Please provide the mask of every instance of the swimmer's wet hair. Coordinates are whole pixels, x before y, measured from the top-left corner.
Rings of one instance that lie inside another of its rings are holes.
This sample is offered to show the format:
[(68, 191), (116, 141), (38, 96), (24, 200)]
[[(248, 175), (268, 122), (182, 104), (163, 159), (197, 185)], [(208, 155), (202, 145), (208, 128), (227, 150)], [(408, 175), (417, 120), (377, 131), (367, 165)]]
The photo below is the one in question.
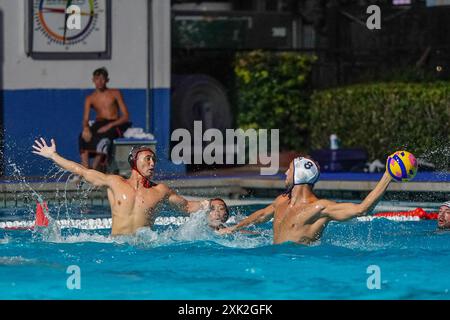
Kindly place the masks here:
[(93, 76), (98, 76), (102, 75), (105, 79), (108, 79), (108, 70), (104, 67), (100, 67), (102, 68), (99, 68), (95, 70), (94, 69)]

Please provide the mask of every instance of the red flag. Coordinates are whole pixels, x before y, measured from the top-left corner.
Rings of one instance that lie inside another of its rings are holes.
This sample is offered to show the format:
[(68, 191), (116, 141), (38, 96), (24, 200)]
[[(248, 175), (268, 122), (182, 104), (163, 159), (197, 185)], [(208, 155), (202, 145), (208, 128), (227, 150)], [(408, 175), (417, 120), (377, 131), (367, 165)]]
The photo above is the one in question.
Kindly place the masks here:
[[(48, 219), (44, 213), (44, 210), (42, 206), (38, 201), (37, 204), (36, 211), (35, 226), (43, 226), (47, 227), (49, 222)], [(46, 202), (43, 202), (43, 205), (47, 213), (48, 213), (48, 208)]]

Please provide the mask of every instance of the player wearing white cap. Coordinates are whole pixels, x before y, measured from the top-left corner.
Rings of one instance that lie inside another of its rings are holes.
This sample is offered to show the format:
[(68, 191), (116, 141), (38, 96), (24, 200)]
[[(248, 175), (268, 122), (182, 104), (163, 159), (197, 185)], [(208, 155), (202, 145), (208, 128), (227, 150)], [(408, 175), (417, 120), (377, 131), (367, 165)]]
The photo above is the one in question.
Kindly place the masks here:
[(392, 179), (390, 175), (386, 172), (376, 186), (361, 203), (339, 203), (324, 199), (320, 199), (313, 193), (313, 186), (318, 181), (320, 174), (319, 165), (309, 157), (298, 157), (291, 162), (289, 168), (286, 172), (286, 182), (287, 192), (277, 197), (272, 204), (255, 212), (235, 225), (218, 231), (222, 234), (231, 233), (253, 224), (262, 223), (274, 218), (273, 223), (274, 243), (293, 242), (307, 244), (319, 239), (326, 225), (332, 220), (343, 221), (359, 216), (365, 215), (373, 209), (384, 193)]

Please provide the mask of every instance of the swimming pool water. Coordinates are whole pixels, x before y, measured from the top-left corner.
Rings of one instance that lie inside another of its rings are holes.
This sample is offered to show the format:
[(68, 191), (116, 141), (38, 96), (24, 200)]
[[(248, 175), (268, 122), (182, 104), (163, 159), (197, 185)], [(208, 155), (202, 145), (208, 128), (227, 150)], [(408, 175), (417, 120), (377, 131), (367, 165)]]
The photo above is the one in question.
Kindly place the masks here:
[[(320, 242), (309, 247), (293, 244), (273, 245), (270, 223), (254, 228), (262, 233), (255, 235), (238, 234), (226, 236), (216, 235), (205, 226), (203, 216), (198, 213), (183, 226), (156, 226), (154, 231), (144, 230), (133, 237), (111, 238), (108, 230), (85, 231), (72, 229), (50, 232), (0, 230), (0, 299), (292, 299), (449, 299), (450, 279), (450, 232), (436, 231), (436, 221), (398, 222), (379, 219), (369, 222), (352, 221), (344, 223), (331, 223), (326, 229)], [(73, 264), (80, 268), (80, 289), (68, 289), (67, 280), (72, 275), (67, 273), (67, 268)], [(380, 289), (369, 289), (366, 282), (373, 283), (373, 274), (367, 271), (369, 266), (379, 266), (380, 276)], [(262, 206), (243, 206), (231, 210), (246, 215)]]

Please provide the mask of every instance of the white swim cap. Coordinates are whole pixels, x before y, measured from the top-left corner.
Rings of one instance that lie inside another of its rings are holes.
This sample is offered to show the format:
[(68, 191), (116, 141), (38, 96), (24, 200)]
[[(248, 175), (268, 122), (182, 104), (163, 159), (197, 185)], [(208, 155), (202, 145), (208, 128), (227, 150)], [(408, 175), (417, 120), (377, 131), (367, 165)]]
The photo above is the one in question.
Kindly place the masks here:
[(315, 162), (309, 159), (300, 157), (294, 159), (293, 163), (294, 173), (293, 172), (294, 178), (294, 185), (307, 184), (312, 185), (316, 183), (320, 175), (320, 171), (318, 167)]

